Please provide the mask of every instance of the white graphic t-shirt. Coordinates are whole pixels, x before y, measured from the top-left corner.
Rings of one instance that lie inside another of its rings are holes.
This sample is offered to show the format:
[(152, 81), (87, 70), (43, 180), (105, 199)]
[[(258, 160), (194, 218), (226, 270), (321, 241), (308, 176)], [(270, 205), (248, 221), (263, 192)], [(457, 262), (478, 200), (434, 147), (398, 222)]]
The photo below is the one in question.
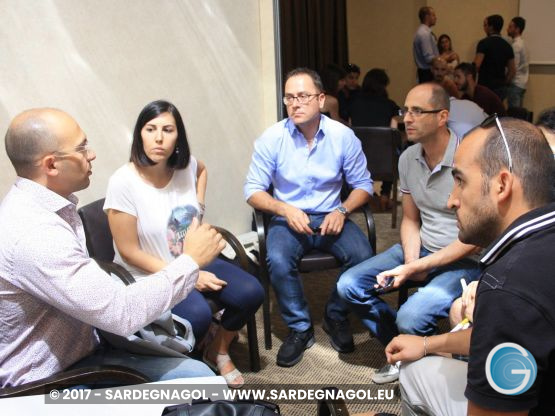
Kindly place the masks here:
[[(190, 162), (186, 169), (176, 170), (168, 184), (162, 188), (156, 188), (146, 183), (129, 163), (119, 168), (110, 178), (106, 195), (104, 210), (113, 209), (124, 212), (137, 218), (137, 231), (140, 248), (144, 251), (164, 260), (170, 262), (182, 253), (184, 236), (192, 220), (199, 212), (199, 208), (196, 193), (196, 181), (197, 163), (195, 158), (191, 156)], [(149, 273), (128, 264), (123, 260), (114, 243), (115, 255), (114, 261), (127, 269), (137, 279), (145, 276)]]

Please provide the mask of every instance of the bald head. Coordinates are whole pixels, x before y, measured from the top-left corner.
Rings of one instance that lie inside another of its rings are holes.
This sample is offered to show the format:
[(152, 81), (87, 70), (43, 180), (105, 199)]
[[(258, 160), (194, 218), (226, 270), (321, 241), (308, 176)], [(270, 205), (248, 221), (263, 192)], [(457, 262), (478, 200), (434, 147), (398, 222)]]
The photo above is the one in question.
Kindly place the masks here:
[(5, 144), (6, 152), (18, 175), (24, 177), (29, 178), (33, 176), (37, 160), (47, 154), (58, 150), (60, 134), (64, 125), (78, 125), (68, 114), (60, 110), (48, 108), (41, 108), (28, 110), (21, 113), (12, 120), (5, 137)]
[(448, 72), (448, 66), (446, 61), (442, 58), (438, 56), (437, 56), (433, 58), (432, 63), (431, 71), (433, 75), (435, 81), (441, 83), (444, 79)]
[(448, 94), (442, 86), (436, 83), (430, 82), (426, 82), (418, 85), (409, 91), (409, 94), (414, 93), (421, 94), (426, 97), (428, 102), (432, 108), (437, 109), (443, 109), (450, 110), (450, 102)]

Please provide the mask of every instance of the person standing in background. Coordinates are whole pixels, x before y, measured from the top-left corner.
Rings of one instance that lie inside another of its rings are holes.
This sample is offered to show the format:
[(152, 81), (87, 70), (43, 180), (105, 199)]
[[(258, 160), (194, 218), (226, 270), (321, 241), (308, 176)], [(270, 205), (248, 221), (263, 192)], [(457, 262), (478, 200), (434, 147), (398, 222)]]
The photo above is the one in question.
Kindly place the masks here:
[(478, 42), (474, 62), (478, 76), (478, 84), (488, 87), (491, 90), (503, 101), (507, 95), (507, 87), (511, 82), (515, 74), (515, 68), (514, 53), (511, 46), (500, 34), (504, 22), (502, 16), (498, 15), (490, 15), (484, 19), (483, 28), (487, 36)]
[(515, 75), (507, 89), (507, 95), (508, 107), (522, 107), (524, 93), (525, 93), (529, 75), (529, 55), (523, 39), (521, 35), (524, 30), (526, 22), (524, 18), (518, 16), (513, 18), (509, 24), (507, 31), (508, 35), (512, 38), (512, 46), (514, 54), (514, 63), (516, 70)]
[(418, 83), (428, 82), (433, 80), (433, 76), (431, 70), (432, 60), (434, 57), (439, 55), (436, 38), (431, 29), (432, 26), (436, 24), (437, 18), (433, 8), (425, 6), (419, 9), (419, 18), (421, 23), (414, 36), (413, 43), (413, 54), (417, 69)]

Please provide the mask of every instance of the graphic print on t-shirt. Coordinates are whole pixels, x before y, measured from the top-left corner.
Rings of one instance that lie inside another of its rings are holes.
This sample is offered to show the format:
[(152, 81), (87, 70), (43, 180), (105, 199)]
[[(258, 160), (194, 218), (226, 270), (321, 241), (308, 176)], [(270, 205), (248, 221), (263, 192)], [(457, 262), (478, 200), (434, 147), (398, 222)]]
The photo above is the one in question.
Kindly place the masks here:
[(173, 209), (168, 220), (167, 235), (168, 244), (170, 252), (174, 257), (178, 257), (183, 252), (183, 243), (186, 232), (194, 217), (197, 217), (198, 211), (193, 205), (186, 205), (184, 206), (180, 206)]

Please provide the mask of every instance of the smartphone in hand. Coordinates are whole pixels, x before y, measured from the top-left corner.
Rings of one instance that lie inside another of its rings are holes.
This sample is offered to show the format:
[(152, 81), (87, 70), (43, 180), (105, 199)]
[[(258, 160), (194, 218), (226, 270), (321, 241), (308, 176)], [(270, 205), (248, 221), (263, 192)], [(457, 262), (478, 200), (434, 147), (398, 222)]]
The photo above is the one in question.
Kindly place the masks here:
[(381, 286), (377, 288), (372, 287), (372, 288), (367, 289), (367, 293), (368, 293), (372, 292), (377, 295), (381, 295), (387, 292), (393, 285), (394, 281), (394, 277), (388, 277), (385, 282), (385, 286)]

